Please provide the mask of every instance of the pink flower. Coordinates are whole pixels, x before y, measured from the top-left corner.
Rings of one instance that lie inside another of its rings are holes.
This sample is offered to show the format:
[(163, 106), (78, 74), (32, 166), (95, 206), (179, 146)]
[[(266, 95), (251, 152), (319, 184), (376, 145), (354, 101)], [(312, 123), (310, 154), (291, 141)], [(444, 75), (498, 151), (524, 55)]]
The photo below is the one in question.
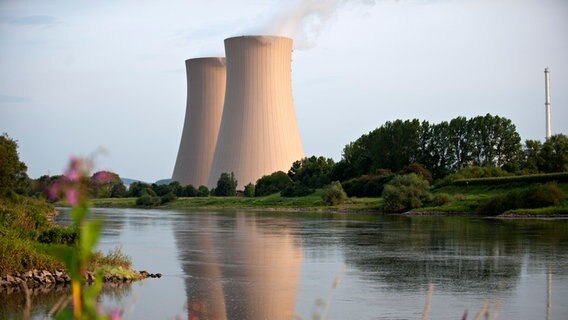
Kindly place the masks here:
[(75, 206), (78, 202), (78, 194), (76, 189), (72, 188), (65, 189), (66, 199), (69, 205)]
[(59, 198), (58, 197), (60, 191), (60, 187), (58, 181), (49, 186), (47, 192), (48, 190), (48, 197), (50, 201), (55, 201)]
[(113, 177), (113, 176), (110, 172), (106, 171), (100, 171), (95, 174), (94, 179), (96, 183), (102, 183), (100, 184), (106, 183), (112, 181)]

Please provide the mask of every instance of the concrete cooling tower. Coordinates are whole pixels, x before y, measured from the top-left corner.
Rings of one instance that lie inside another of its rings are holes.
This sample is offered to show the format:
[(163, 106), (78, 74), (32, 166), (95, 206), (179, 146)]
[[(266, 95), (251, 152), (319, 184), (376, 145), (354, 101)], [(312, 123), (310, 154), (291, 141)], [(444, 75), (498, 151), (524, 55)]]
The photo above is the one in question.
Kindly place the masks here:
[(278, 36), (242, 36), (225, 39), (225, 47), (227, 66), (227, 83), (222, 121), (208, 181), (208, 187), (215, 187), (221, 173), (233, 171), (238, 182), (238, 189), (243, 189), (246, 184), (253, 183), (262, 176), (281, 170), (286, 172), (293, 162), (304, 157), (293, 104), (291, 80), (291, 65), (292, 39)]
[(226, 69), (225, 58), (199, 58), (186, 60), (187, 90), (187, 104), (184, 125), (179, 149), (172, 177), (176, 181), (183, 185), (191, 184), (196, 188), (201, 185), (207, 185), (207, 181), (212, 162), (222, 117), (226, 83)]

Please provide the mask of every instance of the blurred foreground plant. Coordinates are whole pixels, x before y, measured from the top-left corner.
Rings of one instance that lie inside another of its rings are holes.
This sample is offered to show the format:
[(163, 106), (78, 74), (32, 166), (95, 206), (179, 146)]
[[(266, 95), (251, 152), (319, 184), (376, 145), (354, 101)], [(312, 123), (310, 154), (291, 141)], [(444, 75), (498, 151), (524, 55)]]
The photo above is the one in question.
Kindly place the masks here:
[[(71, 279), (73, 310), (64, 309), (56, 315), (56, 319), (69, 319), (73, 318), (77, 320), (84, 319), (120, 319), (120, 312), (112, 311), (109, 315), (99, 314), (96, 303), (99, 293), (102, 288), (102, 274), (98, 272), (91, 286), (85, 286), (85, 275), (87, 271), (87, 266), (100, 235), (101, 225), (101, 220), (94, 220), (88, 221), (86, 217), (88, 212), (88, 192), (89, 174), (93, 166), (91, 159), (71, 158), (69, 165), (64, 175), (50, 187), (50, 196), (54, 198), (62, 197), (69, 205), (73, 206), (71, 213), (73, 224), (79, 231), (79, 242), (77, 247), (58, 247), (51, 250), (50, 254), (63, 262)], [(102, 174), (97, 176), (97, 182), (104, 183), (112, 177)]]

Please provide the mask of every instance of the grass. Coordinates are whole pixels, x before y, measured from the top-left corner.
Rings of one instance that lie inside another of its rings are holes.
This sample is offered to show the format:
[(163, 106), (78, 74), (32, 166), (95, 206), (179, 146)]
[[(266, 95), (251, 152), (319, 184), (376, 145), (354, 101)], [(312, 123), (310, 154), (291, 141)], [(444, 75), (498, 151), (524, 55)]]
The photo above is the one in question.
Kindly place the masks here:
[[(283, 197), (278, 193), (261, 197), (216, 197), (212, 196), (208, 197), (184, 197), (157, 207), (157, 208), (180, 209), (205, 208), (228, 208), (247, 209), (254, 208), (261, 209), (288, 210), (295, 209), (311, 211), (330, 210), (343, 210), (348, 211), (355, 210), (377, 210), (381, 207), (382, 199), (378, 198), (351, 198), (346, 203), (335, 206), (326, 206), (321, 196), (324, 190), (318, 189), (315, 193), (302, 197)], [(104, 199), (92, 199), (92, 205), (96, 207), (114, 207), (118, 208), (131, 207), (135, 207), (136, 198), (106, 198)]]

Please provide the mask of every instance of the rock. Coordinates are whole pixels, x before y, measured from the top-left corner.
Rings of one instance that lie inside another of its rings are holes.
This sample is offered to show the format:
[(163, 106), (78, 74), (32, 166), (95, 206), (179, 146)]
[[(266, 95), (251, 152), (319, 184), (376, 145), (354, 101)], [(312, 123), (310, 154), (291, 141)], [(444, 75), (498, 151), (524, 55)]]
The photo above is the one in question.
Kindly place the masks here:
[(6, 275), (6, 281), (11, 284), (14, 284), (15, 282), (14, 276), (13, 278), (11, 275)]
[(143, 270), (138, 273), (144, 278), (148, 278), (150, 274), (149, 274), (147, 271)]
[(28, 271), (24, 273), (23, 272), (23, 276), (28, 279), (29, 279), (33, 278), (33, 274), (31, 270)]
[(161, 273), (157, 273), (154, 275), (158, 278), (161, 278), (162, 276), (162, 274)]

